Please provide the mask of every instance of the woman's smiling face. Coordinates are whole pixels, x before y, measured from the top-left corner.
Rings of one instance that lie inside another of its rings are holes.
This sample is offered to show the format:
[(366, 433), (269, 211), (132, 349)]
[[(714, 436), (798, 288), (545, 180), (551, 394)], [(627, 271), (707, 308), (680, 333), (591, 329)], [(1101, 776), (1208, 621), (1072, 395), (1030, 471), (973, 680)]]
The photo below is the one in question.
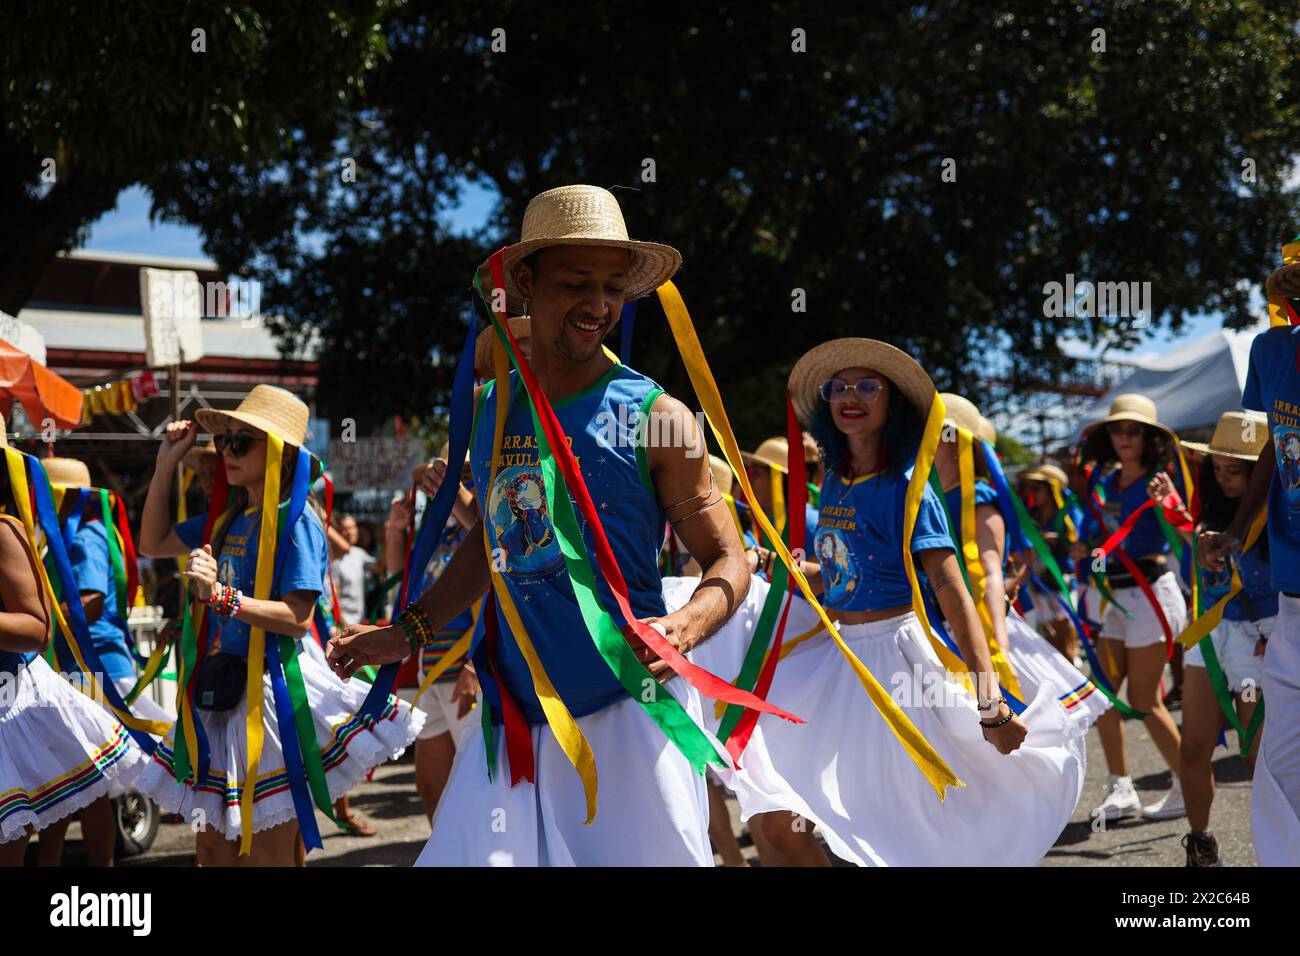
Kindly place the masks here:
[(858, 367), (853, 367), (839, 370), (831, 377), (831, 381), (837, 380), (848, 387), (841, 390), (837, 388), (829, 401), (833, 422), (838, 430), (847, 436), (875, 434), (881, 430), (888, 416), (890, 391), (884, 376), (874, 370)]

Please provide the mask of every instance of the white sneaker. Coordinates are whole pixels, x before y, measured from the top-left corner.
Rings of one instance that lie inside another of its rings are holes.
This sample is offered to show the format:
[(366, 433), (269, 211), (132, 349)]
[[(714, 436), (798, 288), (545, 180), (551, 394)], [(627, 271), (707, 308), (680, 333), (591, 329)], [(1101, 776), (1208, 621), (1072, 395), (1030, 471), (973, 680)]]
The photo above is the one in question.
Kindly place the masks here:
[(1156, 802), (1143, 808), (1143, 816), (1148, 819), (1159, 820), (1172, 819), (1184, 816), (1186, 811), (1179, 778), (1175, 776), (1170, 790)]
[(1142, 811), (1141, 803), (1130, 777), (1110, 774), (1107, 779), (1109, 791), (1107, 796), (1091, 815), (1094, 819), (1101, 814), (1108, 822), (1127, 816), (1140, 815)]

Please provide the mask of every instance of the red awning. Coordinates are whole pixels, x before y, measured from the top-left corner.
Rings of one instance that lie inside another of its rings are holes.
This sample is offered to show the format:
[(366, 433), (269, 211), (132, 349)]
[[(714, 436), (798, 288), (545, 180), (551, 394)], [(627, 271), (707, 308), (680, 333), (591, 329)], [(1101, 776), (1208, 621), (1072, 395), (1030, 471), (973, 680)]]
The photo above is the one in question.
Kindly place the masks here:
[(0, 340), (0, 413), (7, 417), (12, 408), (13, 399), (20, 401), (33, 425), (39, 429), (46, 419), (53, 419), (57, 427), (71, 429), (80, 425), (83, 396), (80, 390), (65, 379), (35, 361), (31, 356), (5, 341)]

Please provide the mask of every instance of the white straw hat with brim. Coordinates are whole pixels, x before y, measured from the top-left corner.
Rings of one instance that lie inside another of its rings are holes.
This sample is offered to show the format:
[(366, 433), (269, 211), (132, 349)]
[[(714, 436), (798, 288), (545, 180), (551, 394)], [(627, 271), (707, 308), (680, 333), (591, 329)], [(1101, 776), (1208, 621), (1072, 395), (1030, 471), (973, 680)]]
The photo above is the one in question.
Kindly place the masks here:
[[(475, 373), (479, 378), (490, 379), (495, 376), (493, 343), (496, 335), (493, 326), (490, 324), (478, 334), (475, 347)], [(509, 331), (516, 339), (531, 338), (531, 316), (512, 316), (507, 319)]]
[(1061, 487), (1069, 486), (1069, 479), (1063, 469), (1051, 462), (1044, 462), (1022, 473), (1019, 477), (1023, 480), (1039, 481), (1039, 482), (1055, 484)]
[[(682, 255), (670, 245), (630, 240), (618, 200), (606, 189), (589, 185), (570, 185), (549, 190), (532, 198), (524, 213), (520, 241), (504, 250), (504, 283), (507, 296), (517, 301), (523, 298), (515, 282), (514, 271), (520, 260), (544, 248), (560, 245), (611, 247), (627, 249), (632, 253), (624, 294), (626, 302), (651, 292), (674, 275), (681, 265)], [(485, 292), (491, 292), (492, 279), (489, 260), (479, 267), (479, 278)]]
[(1269, 438), (1268, 417), (1257, 413), (1230, 411), (1221, 416), (1209, 443), (1183, 442), (1182, 446), (1202, 454), (1221, 455), (1237, 459), (1253, 461), (1258, 459)]
[(201, 427), (215, 435), (224, 432), (231, 421), (238, 422), (280, 438), (284, 443), (301, 448), (305, 441), (309, 414), (308, 407), (299, 398), (283, 388), (259, 383), (248, 393), (234, 410), (198, 409), (196, 419)]
[(945, 422), (949, 422), (977, 437), (983, 420), (978, 407), (967, 399), (954, 393), (944, 392), (939, 397), (943, 400), (945, 411)]
[(746, 465), (756, 464), (772, 466), (784, 473), (788, 471), (788, 442), (786, 438), (777, 436), (769, 438), (762, 442), (755, 452), (741, 451), (742, 459)]
[(1156, 405), (1151, 399), (1143, 395), (1134, 393), (1117, 395), (1111, 403), (1108, 416), (1097, 422), (1092, 423), (1084, 427), (1082, 435), (1085, 439), (1097, 429), (1113, 422), (1130, 421), (1150, 426), (1166, 433), (1171, 438), (1175, 438), (1174, 434), (1169, 428), (1158, 421)]
[(731, 494), (734, 483), (734, 476), (728, 463), (723, 459), (715, 455), (709, 454), (709, 463), (715, 484), (723, 494)]
[(822, 343), (803, 355), (796, 364), (789, 376), (788, 388), (797, 416), (804, 427), (809, 426), (817, 402), (821, 401), (819, 390), (821, 385), (840, 371), (850, 368), (865, 368), (885, 376), (893, 382), (924, 419), (928, 414), (936, 392), (933, 382), (921, 366), (905, 352), (885, 342), (866, 338), (841, 338)]
[(79, 488), (89, 488), (93, 487), (88, 466), (82, 461), (77, 459), (56, 457), (39, 460), (44, 468), (51, 484)]
[(213, 442), (209, 441), (191, 448), (182, 458), (182, 464), (194, 471), (200, 471), (203, 460), (210, 456), (215, 460), (220, 456)]
[(996, 445), (997, 437), (997, 432), (996, 428), (988, 418), (981, 415), (979, 431), (975, 434), (980, 438), (992, 445)]

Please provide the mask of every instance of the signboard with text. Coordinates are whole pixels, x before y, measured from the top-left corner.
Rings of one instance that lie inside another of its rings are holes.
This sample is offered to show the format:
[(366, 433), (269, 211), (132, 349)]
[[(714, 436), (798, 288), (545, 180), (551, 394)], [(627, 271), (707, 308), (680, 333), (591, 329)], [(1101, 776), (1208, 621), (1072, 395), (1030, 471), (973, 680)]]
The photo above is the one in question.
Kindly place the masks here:
[(401, 438), (389, 437), (358, 438), (352, 441), (330, 440), (328, 464), (337, 491), (348, 491), (366, 489), (407, 489), (411, 482), (410, 471), (427, 459), (423, 442), (416, 437), (409, 436)]

